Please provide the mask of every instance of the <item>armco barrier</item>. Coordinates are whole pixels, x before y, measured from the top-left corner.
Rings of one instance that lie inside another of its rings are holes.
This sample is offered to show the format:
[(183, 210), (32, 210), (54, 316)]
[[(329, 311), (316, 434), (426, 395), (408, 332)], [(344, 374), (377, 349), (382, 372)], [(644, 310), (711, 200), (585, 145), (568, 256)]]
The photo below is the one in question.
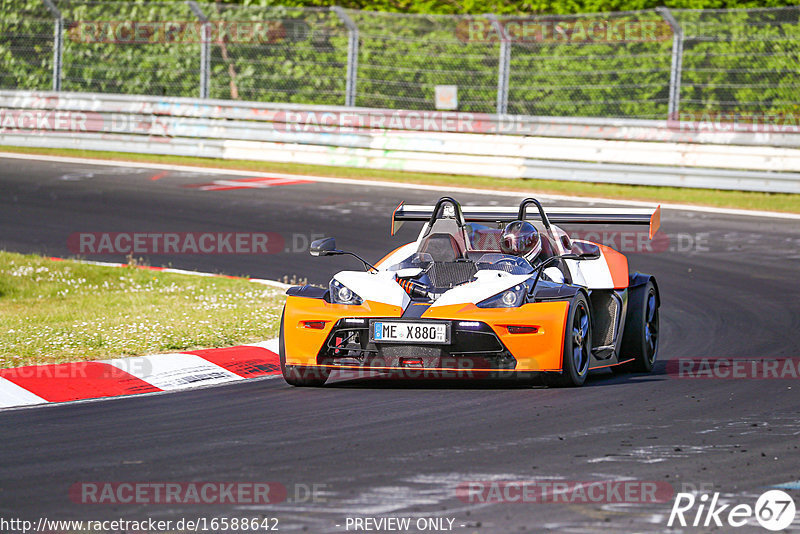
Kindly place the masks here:
[(0, 91), (0, 145), (98, 150), (256, 160), (511, 178), (536, 178), (577, 181), (800, 193), (800, 134), (767, 132), (710, 132), (671, 125), (664, 121), (545, 117), (525, 117), (446, 112), (410, 112), (357, 108), (310, 106), (100, 94)]

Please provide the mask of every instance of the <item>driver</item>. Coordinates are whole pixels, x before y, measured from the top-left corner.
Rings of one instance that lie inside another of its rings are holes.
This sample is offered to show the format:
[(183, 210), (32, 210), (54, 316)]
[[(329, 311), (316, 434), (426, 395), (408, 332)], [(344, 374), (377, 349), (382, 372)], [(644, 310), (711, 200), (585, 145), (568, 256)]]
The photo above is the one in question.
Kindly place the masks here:
[(530, 222), (518, 220), (510, 223), (506, 226), (503, 232), (500, 243), (502, 252), (506, 254), (518, 256), (527, 260), (531, 265), (535, 265), (539, 256), (542, 251), (542, 243), (540, 234), (537, 230)]
[[(501, 240), (501, 249), (503, 253), (521, 257), (528, 261), (534, 268), (545, 259), (546, 254), (543, 254), (542, 239), (537, 229), (530, 222), (518, 220), (507, 225), (503, 232)], [(557, 267), (551, 265), (542, 271), (543, 277), (557, 283), (564, 283), (565, 279), (563, 272)]]

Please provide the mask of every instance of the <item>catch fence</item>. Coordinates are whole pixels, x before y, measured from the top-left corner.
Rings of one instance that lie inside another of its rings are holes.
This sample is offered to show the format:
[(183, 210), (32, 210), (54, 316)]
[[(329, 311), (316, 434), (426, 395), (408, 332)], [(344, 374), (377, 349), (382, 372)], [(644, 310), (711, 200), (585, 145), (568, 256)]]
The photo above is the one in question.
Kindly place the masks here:
[(470, 112), (535, 116), (658, 119), (711, 115), (727, 117), (796, 116), (800, 109), (800, 6), (763, 9), (715, 10), (645, 10), (602, 14), (517, 16), (471, 15), (457, 16), (400, 14), (331, 8), (263, 7), (201, 2), (91, 2), (72, 0), (0, 0), (0, 89), (65, 91), (419, 110), (448, 109)]

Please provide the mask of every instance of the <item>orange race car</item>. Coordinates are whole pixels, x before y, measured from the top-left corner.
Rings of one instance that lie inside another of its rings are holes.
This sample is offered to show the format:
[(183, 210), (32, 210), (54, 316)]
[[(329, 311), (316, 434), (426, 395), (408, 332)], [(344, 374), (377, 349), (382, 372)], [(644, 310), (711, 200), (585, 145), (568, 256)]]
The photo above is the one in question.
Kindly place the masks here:
[(399, 205), (392, 217), (392, 233), (407, 220), (425, 222), (417, 240), (393, 251), (373, 266), (353, 253), (337, 249), (333, 237), (315, 241), (310, 249), (313, 256), (349, 254), (364, 262), (364, 271), (341, 271), (333, 277), (328, 288), (307, 286), (290, 287), (280, 326), (280, 362), (285, 381), (296, 386), (323, 386), (332, 370), (375, 371), (407, 376), (541, 376), (553, 385), (582, 386), (590, 369), (603, 368), (649, 372), (657, 358), (660, 296), (654, 276), (629, 272), (627, 258), (611, 248), (585, 241), (573, 240), (557, 224), (648, 224), (651, 240), (659, 225), (660, 209), (545, 208), (535, 199), (526, 199), (516, 208), (464, 206), (447, 196), (431, 206)]

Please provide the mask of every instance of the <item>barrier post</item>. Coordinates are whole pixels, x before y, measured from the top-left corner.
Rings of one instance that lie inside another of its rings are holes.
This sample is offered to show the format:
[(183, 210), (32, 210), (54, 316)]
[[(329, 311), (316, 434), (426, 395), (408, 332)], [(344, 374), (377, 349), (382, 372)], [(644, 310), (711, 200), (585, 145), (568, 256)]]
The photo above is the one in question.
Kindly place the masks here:
[(509, 85), (511, 43), (505, 29), (494, 14), (486, 15), (498, 35), (500, 42), (500, 49), (498, 65), (498, 74), (497, 97), (496, 112), (499, 116), (507, 114)]
[(210, 60), (210, 45), (211, 35), (209, 19), (194, 0), (188, 0), (187, 4), (193, 13), (202, 24), (201, 48), (200, 53), (200, 78), (199, 97), (206, 100), (209, 96)]
[(348, 45), (346, 75), (345, 106), (350, 107), (354, 107), (356, 102), (357, 80), (358, 61), (359, 49), (359, 31), (357, 26), (341, 6), (332, 6), (331, 10), (337, 15), (348, 30)]
[(668, 7), (657, 7), (656, 10), (671, 27), (673, 34), (672, 57), (671, 62), (669, 91), (668, 110), (668, 120), (677, 120), (680, 106), (680, 99), (681, 77), (684, 36), (682, 28), (671, 12)]
[(63, 18), (61, 13), (52, 0), (43, 0), (43, 2), (54, 18), (53, 64), (52, 85), (52, 90), (57, 92), (61, 90), (63, 51)]

